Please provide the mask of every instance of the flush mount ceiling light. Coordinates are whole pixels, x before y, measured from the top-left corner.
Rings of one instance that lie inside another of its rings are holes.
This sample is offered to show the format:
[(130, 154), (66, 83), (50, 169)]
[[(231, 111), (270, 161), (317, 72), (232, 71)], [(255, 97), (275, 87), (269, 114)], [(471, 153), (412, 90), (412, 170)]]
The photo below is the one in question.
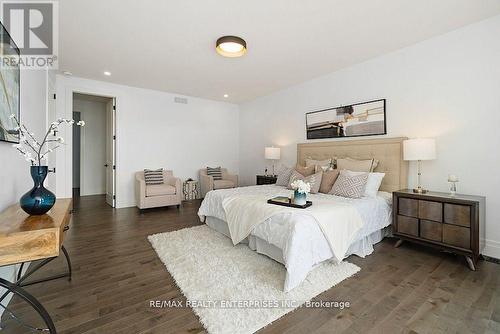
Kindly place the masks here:
[(111, 72), (107, 71), (105, 71), (102, 73), (106, 76), (111, 76)]
[(217, 53), (225, 57), (240, 57), (244, 55), (247, 51), (247, 47), (246, 43), (242, 38), (235, 36), (223, 36), (218, 39), (216, 43), (216, 49)]

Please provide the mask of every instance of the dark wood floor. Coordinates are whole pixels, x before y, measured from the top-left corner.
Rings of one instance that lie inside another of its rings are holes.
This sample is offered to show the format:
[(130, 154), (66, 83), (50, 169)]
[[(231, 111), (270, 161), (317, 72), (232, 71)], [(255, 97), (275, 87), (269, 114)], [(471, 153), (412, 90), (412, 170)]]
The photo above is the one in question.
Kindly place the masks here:
[[(200, 202), (185, 202), (180, 210), (174, 208), (150, 210), (140, 215), (135, 207), (115, 210), (107, 206), (102, 196), (89, 196), (75, 202), (75, 212), (65, 243), (75, 267), (71, 283), (64, 279), (27, 287), (28, 291), (37, 297), (52, 315), (59, 333), (197, 333), (205, 331), (191, 309), (153, 309), (149, 307), (149, 300), (185, 299), (145, 238), (150, 234), (175, 230), (200, 224), (196, 214)], [(260, 333), (500, 333), (500, 265), (489, 262), (481, 261), (476, 272), (469, 271), (462, 258), (406, 243), (398, 249), (392, 248), (394, 240), (387, 239), (376, 246), (375, 253), (365, 259), (352, 256), (347, 260), (361, 267), (360, 273), (318, 296), (318, 300), (350, 300), (351, 307), (342, 311), (334, 309), (298, 309), (258, 332)], [(15, 298), (10, 306), (16, 313), (30, 317), (29, 309)], [(50, 274), (64, 269), (64, 263), (59, 259), (39, 274)], [(4, 333), (20, 333), (24, 331), (10, 327), (4, 329)]]

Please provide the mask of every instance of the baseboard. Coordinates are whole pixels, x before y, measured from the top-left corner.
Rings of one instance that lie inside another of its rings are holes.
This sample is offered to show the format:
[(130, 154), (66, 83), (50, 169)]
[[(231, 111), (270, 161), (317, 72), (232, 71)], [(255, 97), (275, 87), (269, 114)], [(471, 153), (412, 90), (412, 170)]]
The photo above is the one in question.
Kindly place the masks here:
[(483, 252), (483, 256), (484, 255), (495, 260), (500, 261), (500, 242), (492, 240), (485, 240), (485, 248)]
[(116, 208), (122, 208), (135, 207), (136, 205), (136, 203), (134, 202), (128, 202), (122, 203), (118, 202), (117, 204), (116, 202)]

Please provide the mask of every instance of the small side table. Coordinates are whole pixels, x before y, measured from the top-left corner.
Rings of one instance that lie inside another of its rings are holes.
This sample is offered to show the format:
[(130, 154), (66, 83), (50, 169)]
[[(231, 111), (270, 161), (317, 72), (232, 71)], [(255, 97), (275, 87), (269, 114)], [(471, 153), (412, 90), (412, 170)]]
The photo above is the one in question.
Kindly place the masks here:
[(184, 199), (187, 200), (191, 200), (198, 199), (199, 197), (199, 185), (198, 181), (194, 180), (188, 180), (190, 181), (185, 181), (183, 184), (183, 189)]
[(257, 175), (256, 178), (256, 184), (259, 185), (271, 184), (275, 184), (277, 180), (277, 176), (267, 175)]
[(469, 268), (474, 271), (484, 248), (485, 230), (485, 197), (479, 196), (443, 193), (430, 191), (424, 194), (416, 194), (411, 190), (405, 189), (393, 193), (393, 235), (400, 239), (394, 247), (399, 247), (404, 240), (421, 244), (448, 251), (465, 256)]
[[(72, 199), (58, 199), (52, 209), (46, 214), (38, 216), (28, 216), (17, 204), (10, 207), (0, 214), (0, 266), (4, 266), (16, 264), (21, 264), (16, 277), (13, 282), (0, 278), (0, 288), (7, 289), (0, 297), (0, 309), (4, 309), (12, 318), (16, 318), (22, 326), (33, 329), (34, 327), (21, 321), (19, 317), (9, 310), (1, 303), (10, 294), (16, 295), (34, 309), (42, 319), (46, 327), (35, 329), (52, 334), (56, 334), (56, 329), (52, 319), (47, 311), (35, 297), (22, 288), (30, 285), (66, 277), (71, 281), (72, 271), (69, 255), (63, 244), (64, 234), (69, 228), (70, 216), (72, 205)], [(67, 272), (49, 277), (33, 280), (27, 280), (33, 274), (59, 256), (61, 250), (64, 255), (68, 268)], [(30, 265), (23, 275), (23, 267), (26, 263), (41, 260), (41, 261)], [(0, 320), (0, 330), (2, 325)]]

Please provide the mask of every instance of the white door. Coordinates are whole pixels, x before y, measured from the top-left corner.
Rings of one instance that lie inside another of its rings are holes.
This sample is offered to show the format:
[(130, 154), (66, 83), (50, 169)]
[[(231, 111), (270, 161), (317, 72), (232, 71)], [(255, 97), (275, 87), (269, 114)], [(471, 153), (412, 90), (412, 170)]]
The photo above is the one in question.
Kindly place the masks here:
[(115, 133), (116, 125), (116, 112), (115, 97), (107, 103), (106, 108), (107, 121), (106, 122), (106, 163), (104, 166), (106, 169), (106, 201), (110, 206), (115, 207), (116, 203), (116, 186), (115, 182), (116, 166), (116, 131)]

